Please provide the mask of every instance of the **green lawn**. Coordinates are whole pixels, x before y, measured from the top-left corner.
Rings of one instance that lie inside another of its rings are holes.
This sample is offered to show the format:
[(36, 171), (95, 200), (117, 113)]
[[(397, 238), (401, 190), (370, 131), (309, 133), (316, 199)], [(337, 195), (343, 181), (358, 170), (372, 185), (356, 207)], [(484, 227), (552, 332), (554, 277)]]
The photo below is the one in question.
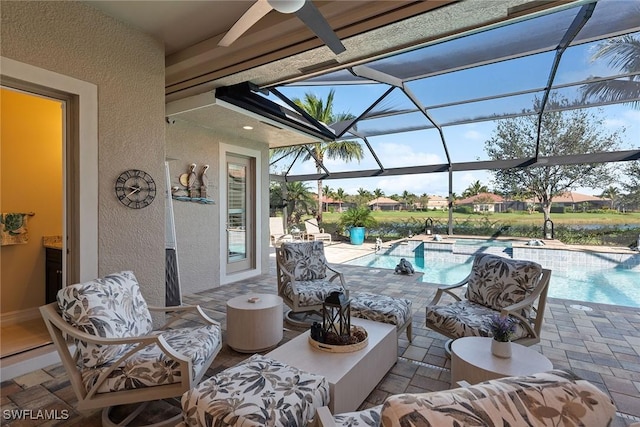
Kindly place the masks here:
[[(551, 214), (551, 218), (555, 225), (590, 224), (615, 225), (635, 224), (640, 226), (640, 212), (626, 213), (610, 212), (612, 213), (557, 213)], [(499, 222), (505, 225), (543, 224), (544, 220), (543, 214), (537, 212), (530, 214), (523, 212), (511, 213), (469, 214), (453, 213), (454, 220), (461, 221), (482, 221)], [(448, 211), (430, 211), (426, 212), (414, 211), (374, 211), (373, 215), (376, 220), (387, 222), (397, 221), (402, 222), (412, 218), (416, 220), (423, 221), (430, 217), (435, 221), (442, 223), (448, 221)], [(337, 223), (340, 217), (339, 213), (324, 212), (323, 217), (323, 223)]]

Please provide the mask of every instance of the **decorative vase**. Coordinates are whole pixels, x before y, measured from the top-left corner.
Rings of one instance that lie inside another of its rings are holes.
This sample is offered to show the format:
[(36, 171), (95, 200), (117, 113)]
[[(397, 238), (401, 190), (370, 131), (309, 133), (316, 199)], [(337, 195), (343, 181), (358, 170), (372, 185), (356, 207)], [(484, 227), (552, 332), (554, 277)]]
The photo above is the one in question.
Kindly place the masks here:
[(364, 241), (365, 237), (365, 228), (363, 227), (352, 227), (349, 229), (350, 239), (350, 243), (353, 245), (362, 245)]
[(512, 354), (511, 341), (503, 342), (492, 339), (491, 342), (491, 351), (493, 355), (502, 358), (510, 358)]

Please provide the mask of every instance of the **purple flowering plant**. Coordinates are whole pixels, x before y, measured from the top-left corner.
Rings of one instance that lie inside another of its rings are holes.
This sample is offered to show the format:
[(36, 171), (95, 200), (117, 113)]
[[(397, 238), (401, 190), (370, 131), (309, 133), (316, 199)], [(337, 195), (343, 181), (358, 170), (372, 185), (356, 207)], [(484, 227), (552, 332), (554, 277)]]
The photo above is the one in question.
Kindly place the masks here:
[(489, 326), (495, 340), (501, 342), (509, 342), (513, 336), (515, 332), (516, 328), (516, 324), (514, 320), (507, 316), (504, 317), (498, 314), (492, 316), (491, 322)]

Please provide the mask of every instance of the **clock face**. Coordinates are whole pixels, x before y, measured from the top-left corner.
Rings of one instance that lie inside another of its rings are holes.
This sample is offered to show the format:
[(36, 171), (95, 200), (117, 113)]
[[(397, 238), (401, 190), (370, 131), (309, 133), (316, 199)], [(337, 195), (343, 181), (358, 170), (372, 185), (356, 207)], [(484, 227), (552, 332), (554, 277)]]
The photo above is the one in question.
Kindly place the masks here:
[(122, 204), (130, 208), (137, 209), (143, 208), (147, 206), (154, 200), (156, 193), (156, 185), (152, 177), (144, 171), (132, 169), (124, 172), (117, 178), (115, 186), (116, 195)]

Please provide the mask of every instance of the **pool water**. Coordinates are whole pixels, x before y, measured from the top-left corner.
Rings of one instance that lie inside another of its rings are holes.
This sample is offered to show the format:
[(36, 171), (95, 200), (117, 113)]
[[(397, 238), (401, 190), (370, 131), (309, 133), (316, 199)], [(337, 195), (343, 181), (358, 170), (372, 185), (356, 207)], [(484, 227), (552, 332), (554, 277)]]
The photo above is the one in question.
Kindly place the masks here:
[[(550, 297), (588, 302), (609, 304), (633, 307), (640, 307), (640, 271), (625, 269), (611, 269), (595, 271), (587, 271), (582, 269), (572, 271), (552, 270), (548, 295)], [(419, 258), (409, 259), (416, 271), (424, 273), (422, 277), (423, 282), (442, 284), (453, 284), (465, 278), (471, 270), (472, 261), (463, 264), (455, 263), (434, 262), (430, 261), (425, 265), (424, 259)], [(348, 262), (346, 264), (388, 269), (393, 270), (401, 258), (396, 256), (371, 254)]]

